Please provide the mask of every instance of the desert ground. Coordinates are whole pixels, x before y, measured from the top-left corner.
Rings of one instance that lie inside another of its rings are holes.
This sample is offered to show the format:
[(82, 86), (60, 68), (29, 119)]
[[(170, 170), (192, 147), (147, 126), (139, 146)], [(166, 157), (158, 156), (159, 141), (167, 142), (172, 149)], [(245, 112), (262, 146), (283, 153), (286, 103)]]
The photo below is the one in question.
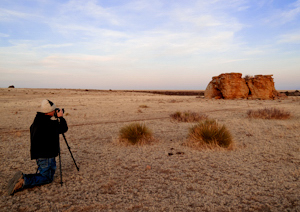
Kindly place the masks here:
[[(0, 88), (0, 162), (0, 211), (119, 211), (300, 211), (300, 96), (278, 100), (209, 100), (199, 96), (175, 96), (137, 92), (89, 90)], [(29, 128), (40, 106), (41, 101), (46, 98), (51, 100), (59, 107), (65, 109), (65, 115), (69, 128), (65, 135), (77, 164), (81, 170), (77, 171), (63, 138), (60, 138), (63, 185), (60, 184), (59, 164), (57, 159), (57, 169), (53, 183), (20, 191), (13, 196), (7, 195), (6, 188), (9, 180), (18, 169), (27, 174), (36, 172), (36, 162), (30, 159), (30, 139)], [(210, 149), (199, 150), (183, 145), (186, 141), (189, 128), (195, 124), (178, 122), (171, 119), (170, 115), (177, 111), (191, 111), (205, 114), (225, 125), (232, 135), (235, 143), (234, 150)], [(145, 123), (153, 132), (156, 142), (150, 145), (128, 146), (118, 141), (118, 134), (121, 127), (134, 122)], [(291, 113), (291, 118), (286, 120), (249, 119), (246, 111), (270, 107), (280, 108)]]

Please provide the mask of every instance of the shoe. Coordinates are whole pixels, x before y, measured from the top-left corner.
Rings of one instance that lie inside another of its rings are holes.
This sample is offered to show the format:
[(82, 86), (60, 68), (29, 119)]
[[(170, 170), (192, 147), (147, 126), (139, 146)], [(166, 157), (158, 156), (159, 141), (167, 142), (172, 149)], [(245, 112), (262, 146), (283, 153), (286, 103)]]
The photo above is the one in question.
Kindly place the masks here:
[(8, 183), (8, 187), (7, 190), (9, 195), (13, 195), (14, 193), (22, 188), (24, 184), (23, 173), (21, 171), (17, 171), (13, 177)]

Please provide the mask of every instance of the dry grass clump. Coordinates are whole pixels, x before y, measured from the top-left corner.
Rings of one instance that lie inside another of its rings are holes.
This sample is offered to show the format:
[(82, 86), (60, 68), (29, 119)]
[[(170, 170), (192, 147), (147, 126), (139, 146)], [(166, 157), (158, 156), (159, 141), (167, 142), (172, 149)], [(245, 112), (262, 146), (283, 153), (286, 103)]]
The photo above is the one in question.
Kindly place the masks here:
[(198, 122), (200, 121), (208, 118), (208, 116), (204, 114), (200, 114), (195, 112), (188, 111), (182, 112), (178, 111), (170, 115), (171, 118), (177, 121), (182, 122)]
[(188, 146), (204, 148), (216, 148), (220, 147), (225, 148), (232, 148), (233, 146), (233, 141), (231, 133), (227, 129), (225, 125), (221, 125), (219, 124), (214, 120), (206, 120), (203, 122), (201, 122), (193, 126), (189, 129), (188, 140)]
[(271, 119), (287, 119), (291, 117), (290, 112), (284, 111), (283, 109), (269, 108), (263, 108), (265, 109), (260, 109), (253, 111), (255, 110), (248, 110), (247, 113), (248, 117), (251, 118)]
[(152, 131), (144, 124), (140, 123), (132, 123), (130, 124), (125, 126), (120, 129), (119, 134), (119, 140), (122, 141), (132, 144), (144, 144), (149, 143), (154, 140), (153, 137)]

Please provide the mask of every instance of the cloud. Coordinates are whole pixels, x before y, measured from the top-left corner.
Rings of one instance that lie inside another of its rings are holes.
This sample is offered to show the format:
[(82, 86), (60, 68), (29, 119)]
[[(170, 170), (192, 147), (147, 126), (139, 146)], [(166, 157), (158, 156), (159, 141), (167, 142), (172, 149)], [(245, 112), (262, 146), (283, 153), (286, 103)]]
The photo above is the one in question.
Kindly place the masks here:
[(300, 44), (300, 31), (296, 32), (282, 35), (279, 37), (279, 39), (278, 43), (285, 43), (296, 44)]
[[(108, 43), (113, 46), (119, 45), (118, 47), (131, 49), (142, 48), (146, 51), (156, 49), (167, 53), (186, 52), (193, 52), (200, 49), (205, 50), (224, 50), (231, 44), (234, 39), (235, 33), (243, 28), (243, 25), (229, 15), (220, 15), (209, 9), (210, 5), (201, 5), (201, 11), (198, 10), (200, 6), (193, 8), (190, 4), (186, 5), (174, 5), (165, 11), (167, 4), (163, 5), (155, 1), (151, 4), (147, 1), (134, 1), (127, 4), (119, 11), (120, 7), (110, 7), (106, 9), (97, 5), (96, 1), (91, 1), (85, 2), (72, 0), (62, 10), (62, 17), (66, 16), (71, 11), (80, 11), (79, 17), (83, 15), (91, 18), (90, 23), (82, 22), (72, 22), (68, 23), (64, 20), (58, 23), (51, 23), (53, 27), (65, 35), (77, 37), (81, 40), (89, 39), (96, 46), (106, 45)], [(93, 25), (97, 16), (103, 18), (104, 23), (112, 16), (116, 23), (122, 23), (121, 27)], [(151, 19), (151, 24), (143, 23), (138, 19), (147, 19)], [(139, 14), (129, 13), (133, 10), (137, 10), (138, 7)], [(146, 11), (152, 11), (156, 8), (156, 12), (152, 15)], [(140, 28), (140, 25), (147, 25), (147, 29)], [(231, 1), (238, 5), (237, 1)], [(208, 9), (205, 13), (201, 12)]]
[[(179, 5), (172, 6), (169, 10), (165, 10), (167, 5), (163, 5), (157, 1), (150, 5), (148, 1), (138, 2), (130, 2), (132, 8), (126, 7), (122, 8), (110, 6), (108, 9), (103, 6), (98, 5), (95, 0), (84, 1), (72, 0), (62, 6), (58, 13), (53, 17), (49, 19), (43, 18), (39, 20), (50, 26), (54, 32), (58, 33), (67, 38), (68, 43), (59, 43), (49, 37), (44, 42), (43, 40), (31, 42), (27, 41), (21, 42), (12, 42), (16, 47), (10, 49), (11, 55), (13, 51), (21, 52), (26, 55), (27, 61), (35, 61), (36, 66), (47, 67), (51, 67), (56, 69), (75, 70), (87, 70), (98, 71), (96, 70), (114, 71), (126, 69), (131, 69), (133, 74), (135, 70), (146, 70), (150, 67), (161, 71), (172, 63), (176, 67), (182, 67), (189, 68), (184, 64), (192, 58), (195, 58), (203, 55), (226, 51), (238, 48), (239, 42), (235, 38), (235, 33), (241, 29), (242, 25), (235, 19), (229, 16), (216, 14), (212, 9), (202, 13), (212, 5), (199, 5), (195, 8), (188, 5), (181, 9)], [(141, 31), (139, 27), (140, 23), (139, 19), (141, 12), (158, 10), (154, 16), (147, 17), (158, 20), (152, 25)], [(97, 25), (93, 24), (98, 21), (106, 23), (112, 17), (115, 23), (122, 23), (125, 25), (121, 27), (117, 25), (111, 26)], [(60, 53), (42, 51), (44, 49), (60, 49)], [(193, 68), (201, 62), (191, 62), (188, 66)], [(135, 9), (139, 8), (139, 14), (131, 14), (130, 12)], [(63, 53), (70, 48), (73, 50), (68, 53)], [(130, 29), (124, 30), (128, 25)], [(75, 20), (70, 20), (76, 16)], [(132, 22), (134, 17), (136, 21)], [(27, 64), (26, 60), (22, 61)]]
[(90, 25), (88, 25), (77, 23), (67, 23), (69, 24), (52, 22), (51, 27), (55, 29), (57, 31), (68, 37), (77, 38), (77, 42), (81, 40), (84, 40), (88, 38), (93, 38), (99, 40), (102, 38), (116, 39), (121, 38), (128, 37), (126, 33), (118, 30), (115, 30), (107, 28), (103, 28)]
[(9, 35), (4, 33), (0, 33), (0, 37), (4, 37), (2, 38), (6, 37), (9, 37)]
[(273, 14), (268, 16), (265, 20), (265, 21), (267, 24), (271, 23), (275, 25), (281, 25), (297, 20), (300, 14), (300, 0), (297, 0), (297, 1), (287, 5), (287, 7), (283, 8), (274, 9), (273, 12)]
[(74, 20), (78, 20), (82, 22), (90, 22), (93, 24), (100, 25), (98, 26), (109, 24), (116, 25), (120, 25), (119, 20), (121, 19), (116, 18), (114, 14), (110, 10), (109, 8), (104, 8), (98, 4), (96, 0), (88, 0), (84, 1), (78, 0), (70, 0), (69, 2), (63, 5), (62, 6), (60, 10), (61, 18), (67, 19), (69, 20), (73, 19)]
[(232, 63), (237, 62), (251, 60), (247, 58), (243, 58), (245, 59), (234, 59), (226, 60), (222, 60), (218, 63)]
[(33, 19), (38, 17), (38, 16), (34, 14), (24, 13), (26, 12), (21, 12), (13, 10), (6, 9), (0, 8), (0, 22), (10, 22), (15, 20), (16, 19), (24, 20), (25, 19)]
[(39, 48), (60, 48), (73, 46), (75, 44), (69, 43), (65, 43), (67, 44), (50, 44), (39, 46)]
[(115, 61), (118, 59), (110, 56), (106, 56), (88, 55), (52, 55), (43, 59), (43, 63), (51, 64), (58, 63), (70, 63), (68, 62), (75, 63), (79, 63), (83, 62), (84, 63), (88, 62), (89, 63), (91, 62), (98, 63), (110, 61)]
[[(109, 56), (88, 55), (82, 54), (65, 55), (59, 54), (55, 54), (44, 58), (40, 60), (40, 65), (48, 69), (65, 70), (65, 72), (70, 72), (70, 74), (84, 73), (88, 74), (91, 73), (114, 74), (121, 70), (125, 70), (129, 67), (131, 67), (131, 64), (134, 59), (126, 57), (127, 56), (121, 57), (117, 57), (113, 55)], [(131, 69), (134, 70), (134, 68)]]
[(283, 20), (282, 20), (284, 23), (292, 21), (296, 19), (300, 14), (300, 0), (295, 1), (297, 2), (291, 4), (290, 7), (290, 9), (282, 12), (281, 15), (280, 15)]
[[(0, 51), (0, 61), (2, 70), (19, 70), (23, 73), (39, 71), (46, 74), (58, 73), (66, 75), (73, 79), (72, 85), (76, 86), (76, 79), (81, 82), (81, 77), (85, 75), (85, 83), (92, 81), (96, 83), (101, 76), (111, 77), (109, 85), (113, 82), (125, 85), (127, 80), (131, 83), (139, 81), (140, 85), (147, 84), (147, 80), (157, 87), (156, 78), (161, 78), (162, 84), (172, 76), (178, 76), (171, 79), (177, 84), (184, 84), (181, 80), (191, 81), (197, 77), (202, 78), (226, 71), (258, 70), (258, 74), (262, 71), (274, 69), (273, 61), (281, 59), (282, 54), (292, 49), (288, 56), (296, 54), (295, 59), (299, 51), (287, 44), (299, 44), (299, 32), (292, 28), (298, 26), (295, 20), (298, 20), (300, 0), (296, 1), (292, 4), (282, 2), (277, 5), (271, 0), (217, 0), (207, 1), (199, 0), (181, 1), (153, 0), (107, 1), (93, 0), (43, 1), (33, 0), (30, 5), (24, 3), (0, 5), (1, 30), (0, 37), (4, 41)], [(262, 17), (269, 18), (269, 23), (262, 25)], [(281, 23), (289, 23), (283, 30)], [(280, 61), (276, 67), (281, 70)]]
[(243, 51), (243, 54), (248, 55), (261, 55), (265, 53), (266, 53), (266, 48), (267, 48), (269, 47), (261, 46), (260, 47), (254, 48), (248, 48)]

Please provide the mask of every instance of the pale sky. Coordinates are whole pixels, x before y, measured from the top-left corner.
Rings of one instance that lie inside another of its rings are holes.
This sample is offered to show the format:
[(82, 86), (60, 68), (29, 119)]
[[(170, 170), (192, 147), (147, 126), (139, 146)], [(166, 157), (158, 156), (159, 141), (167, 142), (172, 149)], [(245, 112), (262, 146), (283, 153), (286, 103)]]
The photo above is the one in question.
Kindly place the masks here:
[(0, 88), (6, 88), (10, 85), (20, 88), (70, 88), (93, 89), (153, 89), (176, 90), (204, 90), (214, 76), (224, 73), (236, 72), (244, 75), (273, 74), (276, 89), (300, 89), (300, 0), (0, 0)]

